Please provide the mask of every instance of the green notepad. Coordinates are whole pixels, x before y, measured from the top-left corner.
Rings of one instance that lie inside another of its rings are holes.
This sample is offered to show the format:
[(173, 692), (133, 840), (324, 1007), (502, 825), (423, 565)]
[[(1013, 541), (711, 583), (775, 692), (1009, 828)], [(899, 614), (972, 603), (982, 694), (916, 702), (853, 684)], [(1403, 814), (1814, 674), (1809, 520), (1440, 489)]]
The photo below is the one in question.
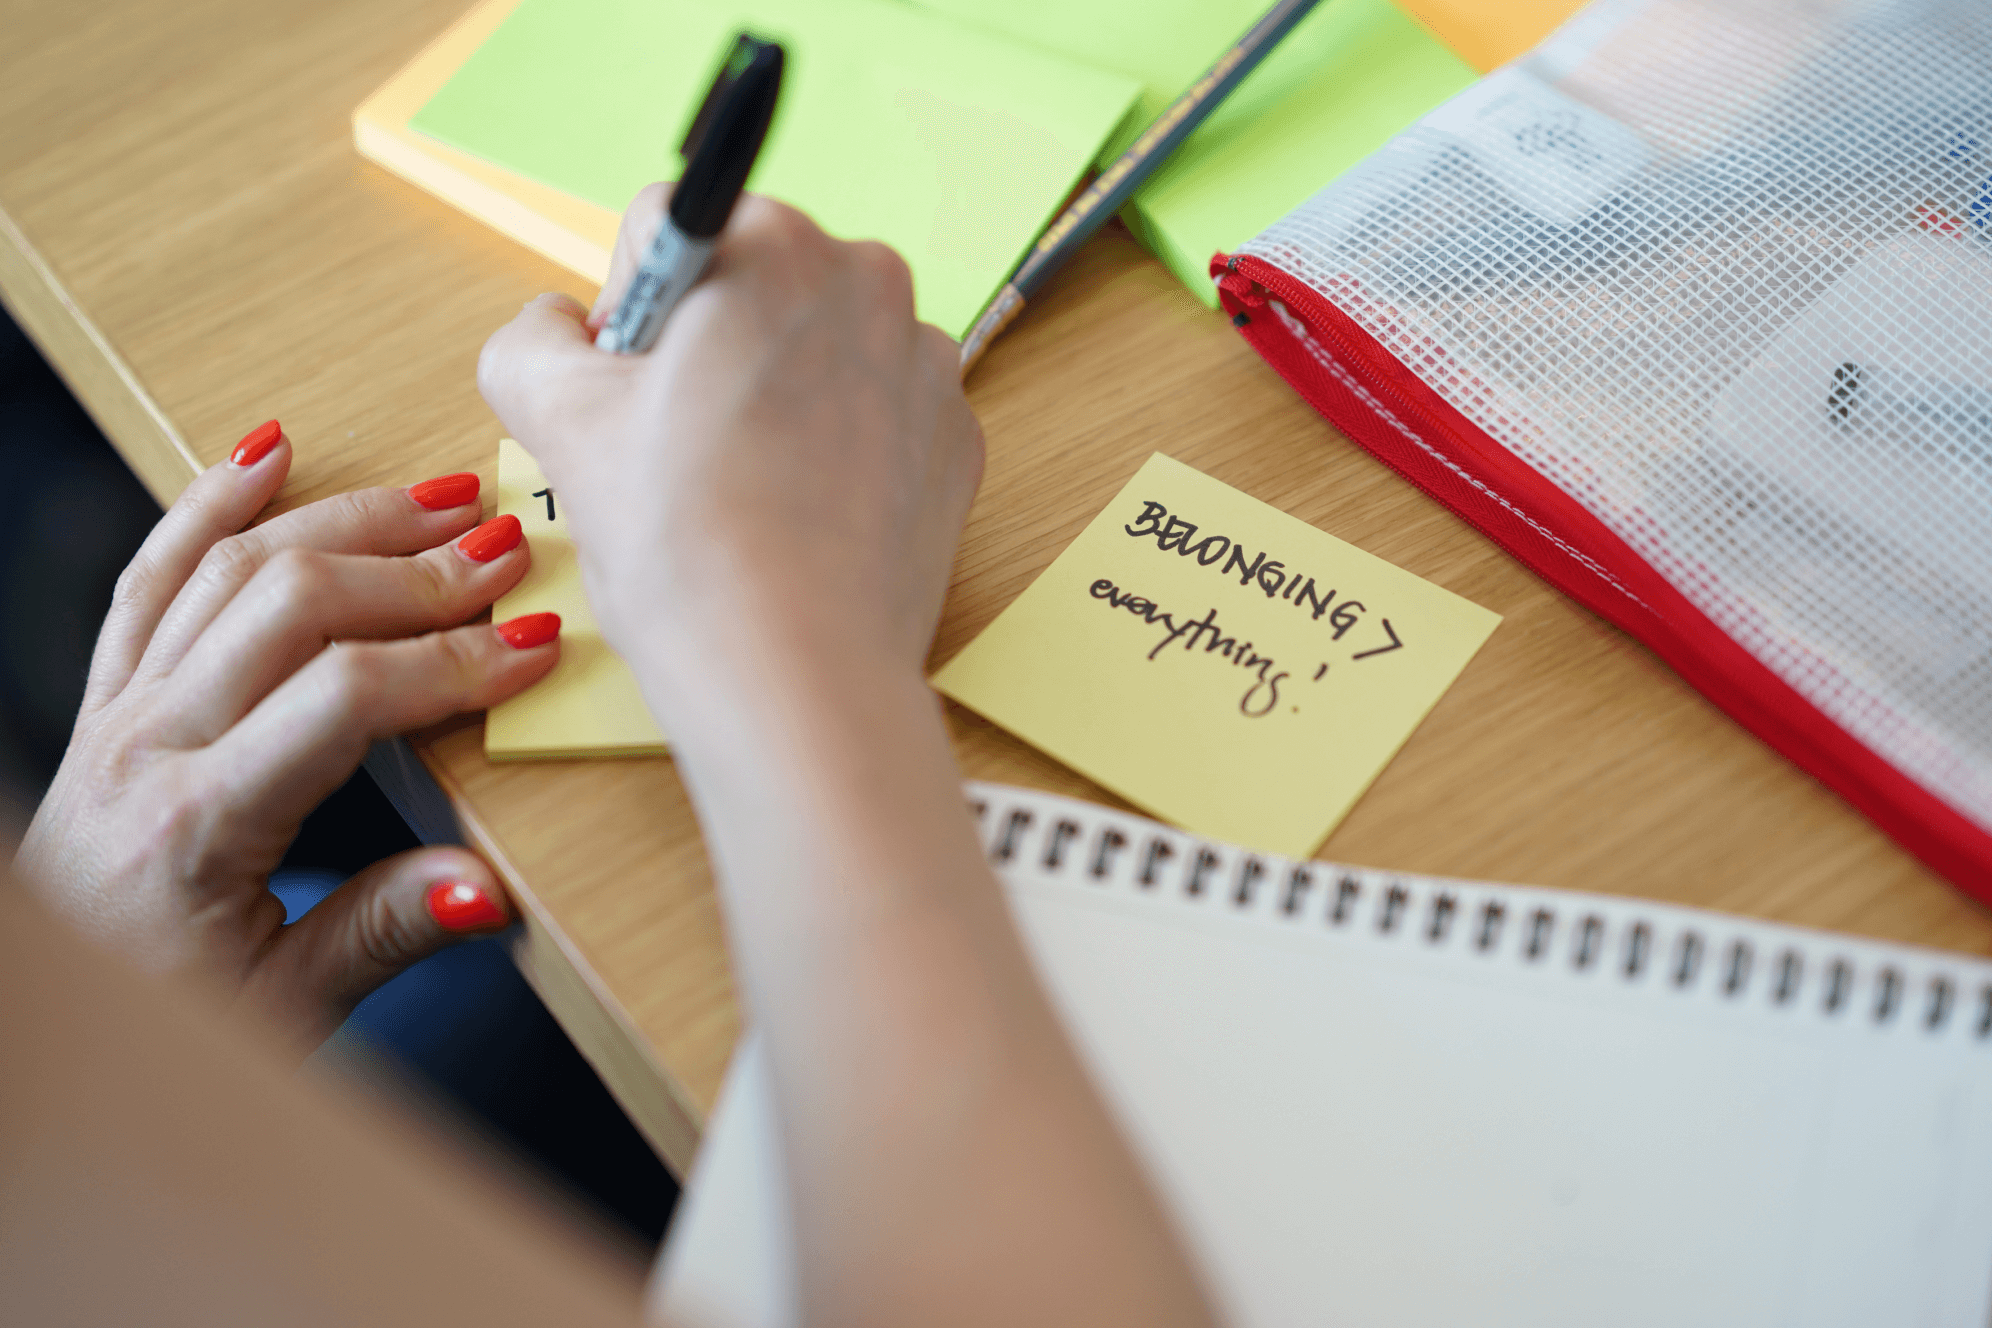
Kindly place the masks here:
[(783, 103), (749, 186), (805, 209), (836, 236), (884, 240), (903, 254), (914, 272), (919, 314), (957, 336), (965, 331), (1128, 114), (1140, 88), (1124, 75), (1082, 66), (1054, 53), (982, 33), (894, 0), (721, 0), (526, 0), (411, 122), (415, 130), (618, 212), (646, 182), (678, 174), (677, 148), (726, 44), (739, 29), (785, 43), (789, 57)]
[[(1232, 251), (1336, 178), (1409, 124), (1474, 81), (1477, 73), (1388, 0), (1324, 0), (1145, 185), (1124, 215), (1138, 235), (1190, 288), (1215, 305), (1207, 264), (1214, 253)], [(1109, 156), (1125, 148), (1138, 132), (1261, 17), (1271, 0), (914, 0), (931, 11), (1139, 80), (1144, 88), (1137, 117), (1110, 144)]]

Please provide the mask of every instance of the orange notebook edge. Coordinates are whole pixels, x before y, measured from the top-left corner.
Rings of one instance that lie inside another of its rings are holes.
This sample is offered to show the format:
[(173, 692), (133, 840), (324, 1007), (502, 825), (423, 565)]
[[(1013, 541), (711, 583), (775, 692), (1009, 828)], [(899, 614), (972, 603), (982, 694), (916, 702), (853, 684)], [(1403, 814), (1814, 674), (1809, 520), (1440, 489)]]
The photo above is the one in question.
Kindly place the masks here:
[(354, 144), (359, 154), (487, 225), (598, 285), (606, 278), (619, 219), (616, 213), (448, 146), (409, 128), (410, 120), (515, 9), (521, 0), (482, 0), (352, 113)]
[(1584, 0), (1504, 0), (1489, 5), (1485, 0), (1396, 0), (1397, 6), (1424, 27), (1448, 49), (1483, 75), (1513, 60), (1539, 44), (1581, 8)]

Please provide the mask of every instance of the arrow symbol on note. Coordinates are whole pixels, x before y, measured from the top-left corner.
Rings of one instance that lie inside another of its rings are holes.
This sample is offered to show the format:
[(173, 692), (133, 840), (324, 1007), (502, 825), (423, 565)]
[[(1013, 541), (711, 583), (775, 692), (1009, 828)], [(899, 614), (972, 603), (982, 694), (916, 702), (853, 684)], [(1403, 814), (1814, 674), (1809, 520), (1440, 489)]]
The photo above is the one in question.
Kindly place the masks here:
[(1402, 642), (1394, 630), (1388, 618), (1381, 620), (1382, 625), (1390, 638), (1390, 644), (1353, 655), (1352, 660), (1360, 660), (1392, 651), (1402, 648)]

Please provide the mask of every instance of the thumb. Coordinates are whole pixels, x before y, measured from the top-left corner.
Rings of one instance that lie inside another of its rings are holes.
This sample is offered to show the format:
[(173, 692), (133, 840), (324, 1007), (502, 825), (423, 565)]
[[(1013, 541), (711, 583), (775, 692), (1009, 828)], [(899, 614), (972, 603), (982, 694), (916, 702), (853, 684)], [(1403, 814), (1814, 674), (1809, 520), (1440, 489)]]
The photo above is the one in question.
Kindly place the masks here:
[(414, 963), (464, 939), (497, 933), (510, 925), (516, 915), (490, 867), (468, 849), (441, 847), (418, 849), (378, 862), (347, 881), (278, 936), (251, 978), (253, 997), (302, 1041), (313, 1047), (330, 1035), (360, 1000)]

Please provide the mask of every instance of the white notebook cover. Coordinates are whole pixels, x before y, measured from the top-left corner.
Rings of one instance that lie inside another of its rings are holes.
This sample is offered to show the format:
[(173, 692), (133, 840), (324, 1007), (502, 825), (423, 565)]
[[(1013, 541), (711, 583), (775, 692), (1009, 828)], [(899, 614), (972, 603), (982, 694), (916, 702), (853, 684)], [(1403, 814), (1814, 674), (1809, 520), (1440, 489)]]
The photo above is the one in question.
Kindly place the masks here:
[[(1229, 1323), (1249, 1328), (1332, 1323), (1382, 1325), (1985, 1325), (1992, 1302), (1992, 963), (1632, 900), (1409, 876), (1249, 853), (1085, 803), (1003, 786), (970, 783), (967, 791), (1034, 958), (1101, 1090), (1156, 1179)], [(739, 1053), (677, 1217), (654, 1294), (686, 1324), (783, 1328), (798, 1322), (778, 1147), (765, 1069), (751, 1037)]]

